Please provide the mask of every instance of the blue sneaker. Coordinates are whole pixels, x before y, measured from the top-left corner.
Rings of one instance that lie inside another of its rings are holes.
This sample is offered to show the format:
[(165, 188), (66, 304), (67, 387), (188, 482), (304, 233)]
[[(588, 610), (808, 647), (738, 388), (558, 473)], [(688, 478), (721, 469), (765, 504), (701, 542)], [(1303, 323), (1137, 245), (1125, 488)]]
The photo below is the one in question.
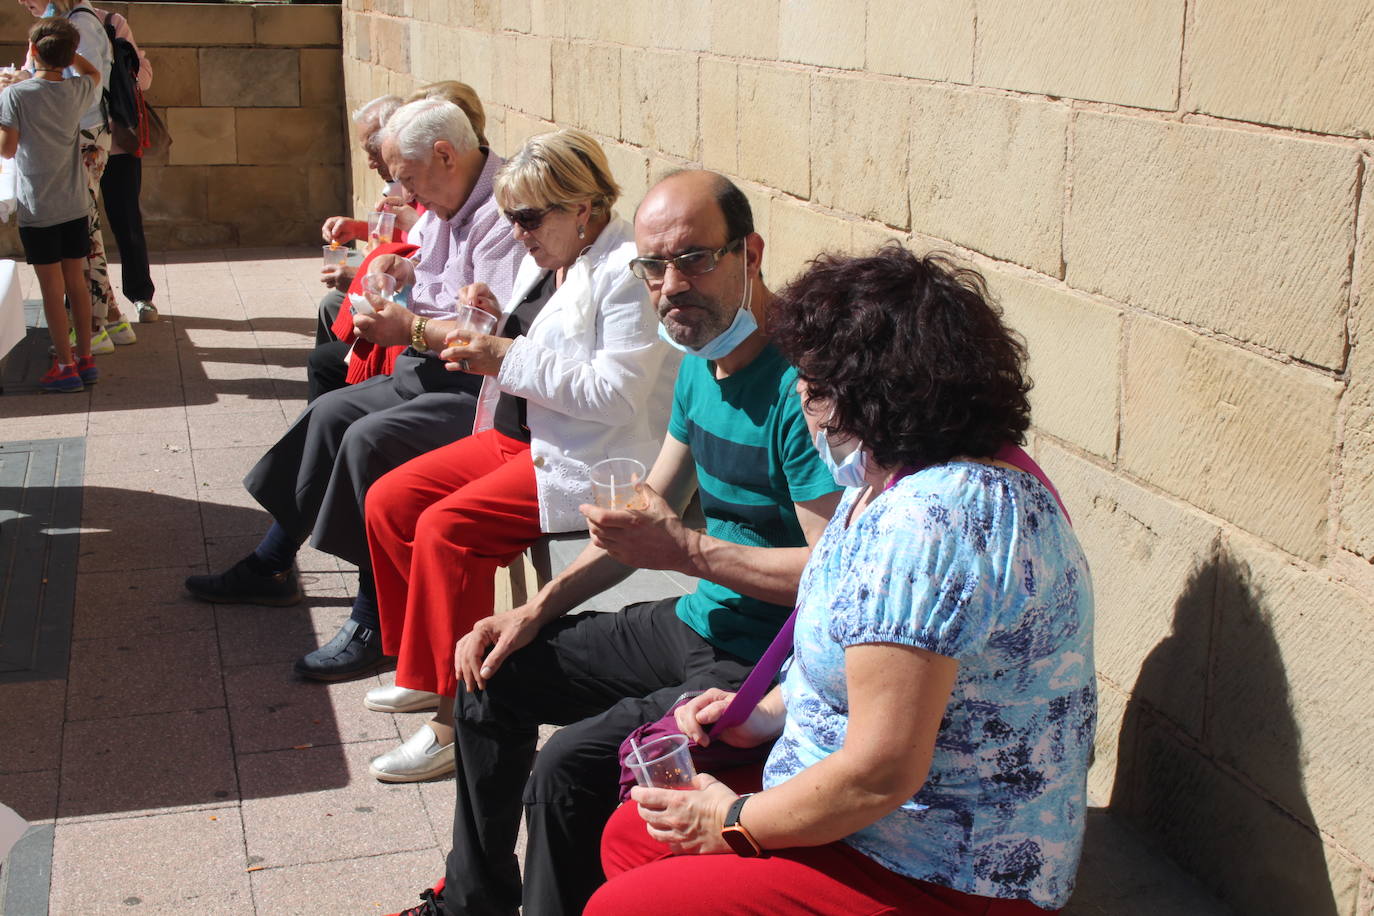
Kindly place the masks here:
[(60, 366), (55, 360), (52, 367), (40, 380), (39, 387), (45, 392), (72, 393), (83, 391), (85, 386), (75, 365)]
[(99, 381), (100, 373), (97, 367), (93, 356), (77, 357), (76, 369), (84, 385), (88, 386), (95, 384)]

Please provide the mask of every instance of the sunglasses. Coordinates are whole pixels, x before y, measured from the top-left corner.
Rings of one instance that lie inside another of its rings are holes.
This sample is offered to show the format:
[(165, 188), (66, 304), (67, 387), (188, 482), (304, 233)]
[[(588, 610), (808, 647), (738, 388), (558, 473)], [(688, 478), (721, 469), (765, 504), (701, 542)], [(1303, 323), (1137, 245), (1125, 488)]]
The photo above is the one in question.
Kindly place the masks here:
[(539, 229), (548, 214), (560, 208), (555, 205), (540, 209), (536, 208), (524, 208), (513, 211), (502, 210), (501, 214), (509, 222), (527, 232), (531, 232)]
[(630, 271), (636, 277), (647, 282), (659, 282), (663, 280), (670, 265), (685, 276), (693, 277), (703, 275), (715, 269), (720, 258), (738, 248), (744, 239), (736, 239), (715, 250), (706, 249), (688, 252), (672, 258), (637, 257), (629, 262)]

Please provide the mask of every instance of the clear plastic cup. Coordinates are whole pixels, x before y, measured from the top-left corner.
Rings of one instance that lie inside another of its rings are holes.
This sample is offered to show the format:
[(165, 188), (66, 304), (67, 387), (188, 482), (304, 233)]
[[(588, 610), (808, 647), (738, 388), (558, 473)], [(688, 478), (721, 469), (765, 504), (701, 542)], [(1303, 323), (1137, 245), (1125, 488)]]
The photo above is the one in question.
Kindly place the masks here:
[(341, 246), (325, 245), (322, 248), (323, 263), (326, 267), (334, 265), (342, 265), (346, 263), (350, 249)]
[(395, 301), (396, 285), (396, 279), (390, 274), (371, 272), (363, 276), (362, 285), (364, 291), (384, 300)]
[(494, 332), (497, 322), (496, 316), (482, 309), (467, 305), (458, 305), (454, 319), (455, 326), (448, 336), (449, 344), (456, 346), (466, 346), (470, 341), (472, 336), (478, 334), (490, 334)]
[(689, 743), (686, 736), (679, 734), (663, 736), (641, 744), (627, 756), (626, 763), (640, 786), (670, 789), (691, 789), (696, 774), (691, 756)]
[(636, 487), (646, 478), (646, 467), (638, 460), (627, 458), (611, 458), (598, 462), (589, 469), (589, 475), (593, 490), (595, 504), (602, 508), (623, 510), (646, 508), (646, 503)]
[(373, 248), (382, 243), (392, 241), (395, 226), (395, 213), (383, 211), (372, 211), (368, 216), (369, 247)]

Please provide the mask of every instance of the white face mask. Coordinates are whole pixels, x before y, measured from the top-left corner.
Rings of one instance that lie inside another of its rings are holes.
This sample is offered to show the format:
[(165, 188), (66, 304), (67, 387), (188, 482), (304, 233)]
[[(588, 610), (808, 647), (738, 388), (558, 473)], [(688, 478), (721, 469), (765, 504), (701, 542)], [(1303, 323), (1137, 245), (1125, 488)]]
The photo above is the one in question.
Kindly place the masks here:
[(866, 484), (867, 459), (861, 445), (839, 462), (834, 457), (826, 430), (822, 427), (817, 430), (814, 439), (814, 445), (822, 461), (830, 471), (837, 484), (844, 487), (858, 487)]

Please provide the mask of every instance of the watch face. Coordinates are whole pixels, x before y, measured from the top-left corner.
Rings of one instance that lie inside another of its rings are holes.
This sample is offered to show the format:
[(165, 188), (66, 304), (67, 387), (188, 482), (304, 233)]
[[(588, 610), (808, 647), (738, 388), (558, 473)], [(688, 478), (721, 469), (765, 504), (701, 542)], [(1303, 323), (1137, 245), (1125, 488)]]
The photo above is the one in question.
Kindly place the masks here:
[(722, 837), (735, 853), (743, 857), (757, 857), (762, 852), (740, 828), (731, 826), (722, 829)]

